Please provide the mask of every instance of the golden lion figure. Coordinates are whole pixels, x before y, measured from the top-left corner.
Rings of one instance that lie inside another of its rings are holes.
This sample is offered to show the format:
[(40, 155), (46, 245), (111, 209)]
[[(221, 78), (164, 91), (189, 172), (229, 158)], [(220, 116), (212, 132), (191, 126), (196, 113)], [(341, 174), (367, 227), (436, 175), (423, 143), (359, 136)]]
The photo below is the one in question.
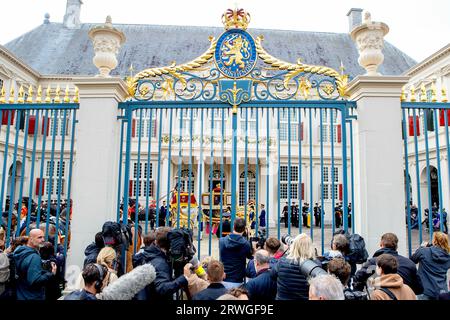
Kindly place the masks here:
[[(222, 54), (224, 58), (229, 57), (229, 60), (224, 62), (224, 65), (229, 67), (235, 62), (241, 70), (245, 68), (245, 63), (242, 59), (247, 59), (249, 55), (248, 48), (248, 42), (239, 36), (234, 39), (234, 44), (230, 45), (229, 41), (223, 44), (229, 49), (227, 51), (223, 50)], [(244, 53), (243, 55), (242, 50)]]

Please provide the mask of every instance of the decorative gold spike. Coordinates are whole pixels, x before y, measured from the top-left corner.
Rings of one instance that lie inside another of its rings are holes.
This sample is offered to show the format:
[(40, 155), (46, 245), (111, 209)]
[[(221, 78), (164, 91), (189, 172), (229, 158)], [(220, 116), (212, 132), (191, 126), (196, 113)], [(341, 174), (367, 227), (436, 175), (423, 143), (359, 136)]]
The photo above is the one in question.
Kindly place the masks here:
[(75, 95), (73, 101), (75, 103), (79, 103), (79, 91), (78, 87), (75, 87)]
[(4, 84), (3, 85), (1, 89), (0, 98), (0, 104), (5, 104), (6, 102), (6, 92)]
[(46, 94), (45, 103), (51, 103), (52, 99), (51, 101), (51, 88), (49, 84), (46, 91)]
[(30, 85), (28, 91), (28, 96), (26, 100), (27, 103), (32, 103), (33, 101), (33, 97), (34, 93), (32, 85)]
[(412, 102), (416, 102), (415, 88), (413, 84), (410, 88), (411, 94), (411, 96), (410, 101)]
[(38, 87), (36, 101), (36, 103), (42, 103), (42, 88), (40, 84)]
[(428, 99), (427, 98), (426, 89), (424, 84), (421, 85), (421, 90), (420, 101), (423, 102), (427, 102)]
[(18, 98), (17, 103), (22, 104), (24, 103), (24, 89), (22, 84), (19, 89), (18, 96)]
[(448, 102), (446, 90), (443, 88), (442, 91), (442, 102), (446, 103)]
[(55, 94), (54, 103), (61, 103), (60, 94), (61, 90), (59, 84), (56, 89)]
[(433, 82), (431, 87), (431, 91), (432, 95), (431, 96), (431, 100), (433, 103), (437, 102), (437, 90), (434, 82)]
[(407, 100), (406, 96), (405, 87), (402, 88), (401, 97), (401, 102), (405, 102)]
[(70, 103), (69, 91), (69, 87), (67, 84), (66, 86), (64, 99), (64, 103)]
[(15, 103), (14, 91), (14, 87), (15, 86), (11, 85), (10, 94), (8, 102), (11, 104)]

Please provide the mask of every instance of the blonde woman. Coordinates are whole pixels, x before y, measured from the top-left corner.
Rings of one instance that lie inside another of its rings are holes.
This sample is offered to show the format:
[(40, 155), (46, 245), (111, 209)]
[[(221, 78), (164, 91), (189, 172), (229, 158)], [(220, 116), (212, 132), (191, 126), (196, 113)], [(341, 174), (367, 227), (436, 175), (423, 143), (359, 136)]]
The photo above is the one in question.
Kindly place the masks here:
[[(105, 266), (108, 270), (108, 272), (104, 279), (103, 285), (102, 289), (103, 289), (110, 284), (118, 279), (115, 269), (116, 263), (116, 257), (117, 259), (116, 253), (114, 249), (110, 247), (104, 247), (99, 253), (97, 257), (97, 264)], [(79, 284), (78, 289), (82, 289), (85, 287), (83, 278), (79, 276)]]
[(411, 259), (415, 264), (419, 263), (418, 274), (422, 282), (424, 289), (423, 294), (417, 297), (421, 300), (436, 300), (440, 294), (448, 292), (448, 289), (446, 280), (447, 272), (450, 267), (450, 254), (449, 256), (450, 249), (448, 241), (448, 235), (441, 232), (434, 232), (433, 237), (432, 244), (424, 243), (422, 245), (414, 254)]
[(304, 233), (299, 235), (294, 239), (287, 252), (287, 255), (281, 258), (273, 271), (274, 277), (276, 274), (277, 282), (277, 291), (276, 300), (308, 300), (309, 296), (309, 287), (307, 275), (303, 274), (300, 267), (305, 261), (315, 259), (315, 253), (312, 241), (310, 237)]

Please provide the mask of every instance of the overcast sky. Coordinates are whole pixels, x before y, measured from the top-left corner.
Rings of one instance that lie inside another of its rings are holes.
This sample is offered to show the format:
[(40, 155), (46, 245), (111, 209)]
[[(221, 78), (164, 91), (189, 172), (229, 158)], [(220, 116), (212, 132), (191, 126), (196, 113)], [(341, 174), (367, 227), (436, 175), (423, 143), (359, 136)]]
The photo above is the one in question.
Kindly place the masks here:
[[(441, 48), (450, 43), (450, 0), (319, 0), (313, 1), (291, 0), (159, 0), (83, 0), (81, 22), (98, 23), (104, 22), (106, 16), (111, 15), (114, 23), (222, 26), (220, 16), (228, 8), (234, 8), (236, 3), (251, 13), (252, 19), (250, 27), (257, 28), (280, 29), (348, 33), (347, 13), (351, 7), (362, 8), (371, 12), (373, 20), (387, 23), (391, 29), (386, 39), (417, 61), (421, 61)], [(66, 0), (0, 0), (0, 44), (4, 44), (41, 24), (45, 13), (50, 13), (50, 22), (62, 22), (66, 6)]]

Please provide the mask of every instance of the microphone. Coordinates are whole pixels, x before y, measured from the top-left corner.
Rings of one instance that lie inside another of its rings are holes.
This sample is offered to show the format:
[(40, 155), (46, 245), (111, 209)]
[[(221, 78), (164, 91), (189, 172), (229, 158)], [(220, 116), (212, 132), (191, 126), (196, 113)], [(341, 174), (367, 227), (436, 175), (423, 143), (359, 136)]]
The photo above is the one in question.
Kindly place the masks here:
[(99, 294), (97, 295), (98, 299), (105, 300), (131, 300), (136, 294), (154, 281), (156, 277), (156, 272), (154, 267), (150, 264), (145, 264), (135, 268), (130, 272), (125, 274), (109, 285)]
[(194, 255), (192, 259), (188, 262), (192, 264), (192, 271), (195, 271), (196, 275), (200, 277), (204, 276), (206, 273), (204, 269), (200, 263), (199, 265), (199, 261), (196, 255)]

